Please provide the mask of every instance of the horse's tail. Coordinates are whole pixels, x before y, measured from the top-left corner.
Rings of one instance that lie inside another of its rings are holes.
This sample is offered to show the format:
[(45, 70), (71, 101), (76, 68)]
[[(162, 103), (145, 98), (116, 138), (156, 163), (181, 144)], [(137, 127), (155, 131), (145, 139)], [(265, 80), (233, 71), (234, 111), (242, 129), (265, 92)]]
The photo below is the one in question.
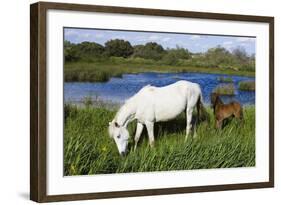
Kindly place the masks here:
[(204, 106), (203, 101), (202, 93), (200, 93), (200, 94), (197, 101), (196, 105), (197, 107), (198, 119), (199, 121), (203, 121), (208, 120), (209, 122), (209, 115)]

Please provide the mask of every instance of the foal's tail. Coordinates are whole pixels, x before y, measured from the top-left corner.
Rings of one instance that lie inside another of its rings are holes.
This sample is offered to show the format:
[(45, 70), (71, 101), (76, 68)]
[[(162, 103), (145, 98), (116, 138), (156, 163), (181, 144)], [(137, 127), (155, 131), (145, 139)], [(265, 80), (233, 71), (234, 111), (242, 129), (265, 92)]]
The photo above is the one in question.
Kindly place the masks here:
[(197, 118), (199, 122), (202, 121), (207, 121), (205, 120), (209, 121), (209, 115), (205, 108), (203, 104), (203, 99), (202, 94), (201, 92), (199, 96), (196, 104), (197, 108), (198, 118)]

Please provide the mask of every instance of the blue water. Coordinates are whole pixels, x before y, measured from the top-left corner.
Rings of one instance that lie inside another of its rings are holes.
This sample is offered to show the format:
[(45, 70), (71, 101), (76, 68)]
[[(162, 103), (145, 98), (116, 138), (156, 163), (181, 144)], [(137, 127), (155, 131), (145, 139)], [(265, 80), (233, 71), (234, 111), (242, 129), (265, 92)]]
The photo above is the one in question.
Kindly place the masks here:
[(109, 101), (115, 103), (123, 103), (127, 99), (134, 95), (137, 92), (144, 86), (148, 84), (155, 86), (165, 86), (173, 83), (180, 80), (185, 80), (200, 84), (203, 93), (204, 103), (209, 104), (210, 102), (210, 94), (217, 85), (224, 84), (218, 81), (218, 77), (222, 76), (225, 77), (230, 77), (233, 79), (236, 90), (235, 91), (235, 96), (223, 96), (223, 101), (226, 103), (232, 100), (236, 100), (243, 104), (255, 104), (255, 91), (242, 91), (238, 90), (238, 85), (239, 81), (246, 80), (255, 80), (255, 78), (251, 77), (233, 76), (217, 74), (193, 73), (141, 73), (139, 74), (125, 74), (120, 78), (112, 78), (107, 82), (102, 83), (68, 82), (64, 83), (64, 96), (65, 102), (81, 102), (85, 96), (96, 96), (100, 99), (104, 101)]

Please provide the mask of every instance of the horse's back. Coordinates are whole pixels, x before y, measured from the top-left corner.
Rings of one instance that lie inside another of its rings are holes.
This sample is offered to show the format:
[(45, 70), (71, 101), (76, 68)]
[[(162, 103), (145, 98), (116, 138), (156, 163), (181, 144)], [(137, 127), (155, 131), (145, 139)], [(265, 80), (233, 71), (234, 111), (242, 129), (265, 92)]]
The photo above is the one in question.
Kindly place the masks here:
[(234, 101), (229, 104), (236, 110), (241, 110), (242, 108), (241, 104), (239, 102), (235, 101)]
[(234, 102), (232, 103), (233, 105), (234, 111), (234, 115), (239, 118), (242, 118), (243, 116), (243, 109), (240, 103), (238, 102)]
[(155, 87), (149, 85), (144, 87), (137, 93), (136, 97), (138, 106), (138, 110), (137, 114), (140, 118), (145, 116), (150, 119), (157, 121), (163, 121), (171, 119), (175, 117), (179, 114), (184, 110), (185, 110), (190, 100), (193, 104), (197, 103), (198, 95), (201, 95), (200, 85), (186, 81), (177, 81), (179, 82), (162, 87)]
[(196, 98), (200, 95), (201, 95), (201, 90), (199, 85), (198, 84), (187, 81), (181, 80), (169, 85), (161, 87), (157, 87), (149, 85), (146, 86), (141, 89), (136, 95), (140, 98), (148, 98), (152, 99), (163, 98), (161, 99), (176, 97), (178, 96), (187, 98), (195, 94)]

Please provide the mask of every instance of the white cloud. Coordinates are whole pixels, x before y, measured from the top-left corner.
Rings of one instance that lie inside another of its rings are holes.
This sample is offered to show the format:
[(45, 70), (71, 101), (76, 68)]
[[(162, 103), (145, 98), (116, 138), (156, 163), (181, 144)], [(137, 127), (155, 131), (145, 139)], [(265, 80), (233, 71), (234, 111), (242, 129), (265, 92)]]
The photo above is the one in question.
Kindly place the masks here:
[(223, 45), (227, 46), (228, 44), (228, 46), (233, 44), (233, 42), (231, 41), (226, 41), (222, 43), (224, 44)]
[(135, 41), (139, 42), (143, 42), (147, 40), (148, 39), (143, 36), (141, 34), (140, 36), (136, 36), (135, 39)]
[(169, 37), (163, 37), (158, 35), (154, 35), (146, 36), (140, 35), (142, 36), (138, 36), (134, 37), (134, 40), (138, 42), (143, 42), (154, 41), (158, 41), (167, 42), (173, 39)]
[(150, 40), (156, 40), (160, 39), (160, 37), (156, 35), (152, 35), (147, 38)]
[(83, 33), (79, 35), (80, 36), (78, 37), (83, 39), (84, 38), (89, 39), (92, 35), (89, 33)]
[(103, 34), (99, 33), (94, 36), (97, 38), (103, 38), (105, 36)]
[(192, 35), (190, 38), (190, 40), (197, 40), (201, 39), (201, 36), (197, 35)]
[(166, 42), (171, 40), (171, 38), (169, 37), (165, 37), (162, 39), (160, 39), (164, 42)]
[(125, 38), (127, 37), (123, 35), (122, 35), (118, 35), (111, 37), (114, 39), (118, 39), (129, 40)]
[(240, 46), (247, 46), (249, 44), (245, 43), (241, 43), (241, 44), (238, 45)]
[(66, 37), (67, 36), (71, 36), (78, 35), (78, 32), (76, 30), (70, 29), (66, 29), (64, 33)]
[(235, 40), (238, 42), (255, 42), (255, 38), (254, 38), (240, 37)]

